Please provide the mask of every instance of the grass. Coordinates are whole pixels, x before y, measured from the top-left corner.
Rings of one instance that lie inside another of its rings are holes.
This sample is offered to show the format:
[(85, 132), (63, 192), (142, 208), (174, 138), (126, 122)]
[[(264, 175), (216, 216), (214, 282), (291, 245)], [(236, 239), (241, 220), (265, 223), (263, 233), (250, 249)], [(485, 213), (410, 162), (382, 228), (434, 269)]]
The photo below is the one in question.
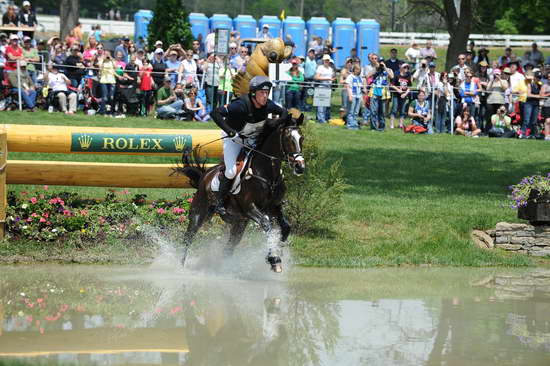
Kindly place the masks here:
[[(352, 131), (330, 126), (316, 126), (324, 147), (330, 154), (331, 159), (343, 159), (342, 170), (349, 186), (344, 197), (345, 208), (333, 227), (307, 235), (293, 238), (293, 254), (298, 263), (309, 266), (364, 267), (387, 265), (418, 265), (422, 264), (464, 266), (522, 266), (534, 264), (528, 257), (497, 251), (485, 251), (475, 248), (468, 236), (472, 229), (490, 229), (499, 221), (518, 221), (515, 211), (509, 209), (506, 203), (508, 186), (517, 182), (524, 176), (545, 173), (549, 171), (550, 142), (528, 140), (471, 139), (447, 135), (417, 136), (403, 134), (400, 130), (389, 130), (383, 133), (364, 130)], [(212, 123), (207, 124), (139, 118), (115, 119), (77, 115), (67, 116), (59, 114), (10, 112), (0, 114), (0, 123), (9, 123), (135, 127), (196, 128), (215, 128)], [(26, 159), (139, 162), (171, 162), (173, 158), (126, 156), (9, 153), (9, 159)], [(178, 194), (179, 190), (152, 189), (148, 190), (130, 190), (134, 193), (147, 193), (152, 198), (171, 198)], [(73, 187), (71, 189), (89, 196), (101, 197), (106, 189)], [(27, 243), (15, 250), (19, 253), (28, 247), (31, 252), (42, 253), (37, 244)], [(3, 243), (0, 253), (7, 255), (11, 252), (7, 247), (17, 244)], [(24, 186), (9, 186), (15, 190), (30, 189)], [(102, 258), (100, 250), (93, 254), (94, 258)], [(66, 244), (60, 251), (73, 250)]]

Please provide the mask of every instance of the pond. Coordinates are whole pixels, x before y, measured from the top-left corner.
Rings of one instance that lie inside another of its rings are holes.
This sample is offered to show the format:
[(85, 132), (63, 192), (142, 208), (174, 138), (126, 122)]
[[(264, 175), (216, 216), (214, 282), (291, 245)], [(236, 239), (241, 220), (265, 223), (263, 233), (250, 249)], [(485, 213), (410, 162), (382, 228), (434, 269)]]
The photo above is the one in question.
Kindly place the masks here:
[(550, 365), (550, 271), (546, 269), (391, 268), (360, 270), (313, 269), (287, 266), (282, 275), (267, 272), (265, 265), (237, 271), (180, 270), (175, 267), (160, 265), (138, 267), (120, 266), (44, 265), (0, 266), (0, 364), (15, 359), (25, 363), (99, 365), (149, 364), (156, 365), (528, 365)]

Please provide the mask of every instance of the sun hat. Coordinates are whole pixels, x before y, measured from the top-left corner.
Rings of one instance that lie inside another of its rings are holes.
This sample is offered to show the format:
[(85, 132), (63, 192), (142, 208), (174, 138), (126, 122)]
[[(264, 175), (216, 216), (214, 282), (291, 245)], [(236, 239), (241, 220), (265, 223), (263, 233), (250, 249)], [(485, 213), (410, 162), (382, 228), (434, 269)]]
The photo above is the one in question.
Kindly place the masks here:
[(157, 48), (154, 53), (156, 54), (160, 54), (164, 53), (164, 52), (161, 48)]
[(323, 61), (327, 60), (331, 62), (332, 62), (332, 60), (330, 56), (331, 55), (326, 54), (324, 55), (323, 55), (322, 59)]
[(479, 62), (479, 66), (483, 67), (487, 67), (489, 66), (487, 62), (483, 60), (484, 61)]
[(19, 37), (15, 34), (11, 34), (9, 37), (10, 40), (19, 40)]

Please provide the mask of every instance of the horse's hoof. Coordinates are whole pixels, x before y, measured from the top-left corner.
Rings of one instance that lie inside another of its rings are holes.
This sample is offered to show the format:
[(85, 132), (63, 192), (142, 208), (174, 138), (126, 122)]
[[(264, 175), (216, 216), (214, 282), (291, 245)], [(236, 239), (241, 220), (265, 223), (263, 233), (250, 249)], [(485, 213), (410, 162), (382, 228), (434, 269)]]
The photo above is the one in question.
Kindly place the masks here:
[(282, 267), (280, 263), (276, 263), (278, 264), (271, 265), (271, 269), (276, 273), (281, 273), (282, 271)]

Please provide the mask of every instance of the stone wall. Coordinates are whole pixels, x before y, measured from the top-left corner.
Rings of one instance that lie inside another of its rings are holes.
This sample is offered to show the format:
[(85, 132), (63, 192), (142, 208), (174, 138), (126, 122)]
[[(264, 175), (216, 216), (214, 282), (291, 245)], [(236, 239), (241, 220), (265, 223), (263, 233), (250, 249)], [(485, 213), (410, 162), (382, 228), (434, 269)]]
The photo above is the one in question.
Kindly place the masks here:
[(529, 224), (511, 223), (500, 222), (496, 225), (496, 229), (484, 232), (493, 239), (494, 247), (510, 251), (536, 256), (550, 256), (550, 226), (534, 226)]

